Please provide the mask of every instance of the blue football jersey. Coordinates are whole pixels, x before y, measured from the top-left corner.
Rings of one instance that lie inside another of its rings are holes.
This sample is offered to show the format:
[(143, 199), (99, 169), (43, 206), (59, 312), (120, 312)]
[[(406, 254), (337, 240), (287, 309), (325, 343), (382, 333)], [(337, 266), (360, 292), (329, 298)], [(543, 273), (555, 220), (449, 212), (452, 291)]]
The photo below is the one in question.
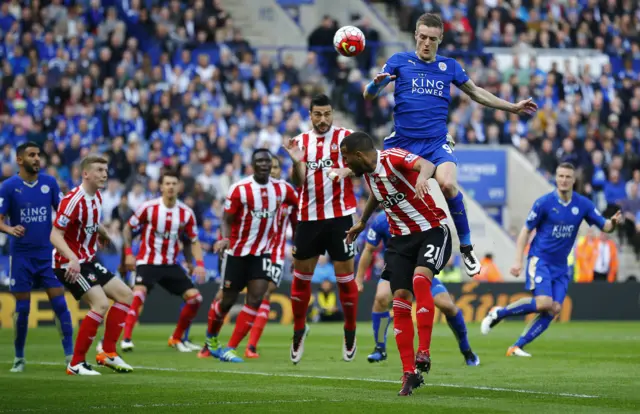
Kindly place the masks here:
[(469, 78), (464, 70), (456, 60), (437, 55), (434, 62), (428, 63), (419, 59), (415, 52), (401, 52), (393, 55), (388, 59), (381, 72), (396, 75), (394, 96), (395, 98), (394, 117), (395, 135), (406, 138), (421, 139), (432, 139), (441, 145), (445, 142), (448, 131), (447, 124), (450, 100), (451, 100), (450, 87), (452, 83), (458, 87), (467, 82)]
[(539, 198), (535, 203), (526, 220), (526, 225), (529, 230), (536, 229), (536, 233), (530, 247), (529, 256), (535, 256), (552, 263), (565, 264), (573, 246), (583, 219), (590, 225), (595, 225), (601, 229), (605, 226), (606, 220), (589, 199), (574, 192), (569, 203), (562, 202), (556, 190)]
[(370, 244), (377, 247), (382, 241), (384, 248), (386, 248), (387, 243), (391, 237), (389, 226), (385, 212), (379, 212), (374, 218), (367, 232), (366, 241)]
[(34, 183), (26, 183), (17, 175), (5, 180), (0, 188), (0, 213), (9, 218), (10, 226), (22, 225), (25, 229), (25, 235), (20, 238), (11, 237), (10, 253), (13, 255), (18, 253), (23, 256), (28, 255), (32, 257), (46, 257), (51, 258), (52, 246), (50, 242), (50, 235), (52, 227), (52, 215), (56, 210), (62, 196), (59, 187), (55, 178), (46, 174), (40, 174)]

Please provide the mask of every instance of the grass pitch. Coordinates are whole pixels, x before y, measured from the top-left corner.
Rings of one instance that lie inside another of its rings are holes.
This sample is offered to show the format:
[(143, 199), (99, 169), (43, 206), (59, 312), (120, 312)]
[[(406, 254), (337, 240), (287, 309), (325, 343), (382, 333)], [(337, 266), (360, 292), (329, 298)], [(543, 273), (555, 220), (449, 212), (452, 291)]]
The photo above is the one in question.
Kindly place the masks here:
[[(214, 359), (198, 360), (195, 353), (181, 354), (167, 347), (167, 339), (174, 327), (166, 325), (139, 326), (134, 333), (135, 351), (122, 357), (136, 369), (132, 374), (119, 374), (100, 367), (101, 377), (70, 377), (65, 374), (61, 348), (56, 328), (30, 329), (27, 341), (27, 370), (21, 374), (10, 374), (9, 370), (13, 356), (12, 331), (0, 329), (0, 413), (41, 412), (184, 412), (267, 413), (271, 412), (356, 413), (384, 413), (407, 408), (433, 412), (478, 413), (517, 412), (610, 413), (640, 412), (640, 323), (622, 323), (616, 322), (555, 324), (526, 350), (533, 354), (532, 358), (508, 358), (503, 355), (523, 329), (523, 322), (502, 323), (487, 337), (480, 336), (478, 325), (469, 325), (471, 345), (481, 358), (481, 367), (466, 367), (448, 326), (439, 323), (435, 326), (432, 353), (433, 367), (426, 379), (427, 385), (415, 391), (412, 397), (399, 397), (401, 367), (391, 332), (388, 362), (369, 364), (365, 358), (373, 347), (370, 324), (359, 324), (357, 360), (349, 364), (341, 360), (341, 324), (313, 325), (302, 362), (294, 367), (288, 357), (292, 327), (273, 324), (267, 326), (260, 345), (261, 358), (240, 364), (222, 363)], [(195, 340), (203, 340), (204, 325), (191, 329)], [(224, 342), (230, 334), (231, 327), (224, 326), (221, 337)]]

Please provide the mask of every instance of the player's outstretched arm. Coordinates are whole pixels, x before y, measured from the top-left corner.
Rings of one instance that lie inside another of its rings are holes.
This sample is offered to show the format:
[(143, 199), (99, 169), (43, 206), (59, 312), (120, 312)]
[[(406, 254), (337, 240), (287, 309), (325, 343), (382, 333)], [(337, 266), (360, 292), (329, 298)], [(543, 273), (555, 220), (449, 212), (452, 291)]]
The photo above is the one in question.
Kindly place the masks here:
[(520, 275), (523, 265), (523, 258), (525, 249), (530, 236), (531, 232), (525, 224), (522, 228), (518, 236), (516, 243), (516, 255), (515, 259), (514, 264), (510, 270), (511, 274), (516, 277)]
[(304, 164), (305, 150), (304, 146), (301, 148), (295, 138), (285, 135), (283, 138), (283, 146), (293, 161), (293, 166), (291, 175), (291, 179), (294, 185), (299, 186), (303, 183), (306, 172), (306, 165)]
[(361, 255), (359, 260), (357, 272), (356, 277), (356, 282), (358, 287), (358, 291), (361, 292), (363, 291), (363, 283), (365, 274), (367, 270), (370, 266), (372, 262), (373, 258), (373, 254), (375, 250), (375, 246), (367, 242)]
[(363, 98), (367, 100), (371, 100), (375, 99), (382, 90), (392, 81), (396, 80), (396, 75), (391, 75), (388, 73), (380, 73), (367, 85), (363, 94)]
[(359, 234), (364, 230), (368, 221), (373, 213), (379, 205), (379, 201), (371, 194), (368, 199), (362, 215), (359, 221), (354, 224), (347, 232), (346, 237), (346, 241), (349, 245), (354, 242)]
[(473, 100), (485, 106), (512, 113), (521, 114), (532, 114), (536, 112), (538, 108), (537, 104), (531, 98), (515, 103), (508, 102), (496, 96), (484, 89), (478, 86), (470, 79), (460, 86), (460, 89)]
[(419, 175), (416, 181), (416, 198), (421, 199), (429, 192), (428, 180), (433, 177), (435, 172), (436, 168), (434, 164), (420, 157), (419, 157), (414, 164), (412, 168), (415, 171), (419, 173)]

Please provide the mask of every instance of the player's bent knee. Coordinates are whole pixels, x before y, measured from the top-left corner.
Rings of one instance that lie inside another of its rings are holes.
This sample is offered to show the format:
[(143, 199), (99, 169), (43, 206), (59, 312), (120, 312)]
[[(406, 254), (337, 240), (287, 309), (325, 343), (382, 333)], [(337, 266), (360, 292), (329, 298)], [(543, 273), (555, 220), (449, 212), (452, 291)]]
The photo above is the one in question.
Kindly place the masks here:
[(144, 285), (135, 285), (133, 288), (133, 292), (141, 292), (145, 294), (146, 296), (147, 292), (147, 287)]
[(335, 273), (338, 275), (343, 275), (354, 272), (354, 259), (350, 259), (346, 261), (335, 261), (334, 264)]
[(545, 296), (541, 297), (537, 297), (535, 298), (536, 304), (536, 310), (539, 312), (551, 312), (553, 308), (553, 301), (550, 297)]
[(184, 300), (187, 300), (191, 298), (198, 297), (202, 298), (198, 289), (194, 288), (189, 288), (191, 289), (186, 290), (182, 296)]
[(384, 294), (386, 295), (376, 295), (374, 302), (374, 309), (379, 312), (382, 312), (387, 310), (389, 306), (390, 302), (390, 298), (388, 294)]
[(559, 314), (560, 314), (561, 310), (562, 310), (562, 306), (561, 304), (557, 302), (553, 302), (552, 307), (551, 313), (555, 316)]
[(458, 192), (457, 182), (453, 179), (446, 178), (440, 183), (440, 187), (443, 194), (446, 198), (451, 198), (456, 196)]
[(105, 295), (104, 297), (100, 298), (98, 298), (92, 301), (90, 306), (92, 311), (102, 316), (106, 315), (107, 312), (110, 306), (109, 302), (106, 297)]
[(399, 289), (394, 292), (393, 297), (396, 299), (402, 299), (407, 301), (411, 301), (413, 300), (413, 296), (411, 292), (411, 291), (404, 289)]

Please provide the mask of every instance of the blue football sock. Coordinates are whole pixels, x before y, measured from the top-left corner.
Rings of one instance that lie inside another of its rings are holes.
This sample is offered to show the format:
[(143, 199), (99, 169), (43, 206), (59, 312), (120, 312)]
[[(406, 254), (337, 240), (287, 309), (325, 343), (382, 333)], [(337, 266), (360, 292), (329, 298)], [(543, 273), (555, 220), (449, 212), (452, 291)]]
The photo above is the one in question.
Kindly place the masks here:
[(73, 330), (71, 316), (64, 295), (60, 295), (52, 298), (51, 303), (53, 310), (57, 317), (58, 328), (62, 338), (62, 344), (65, 355), (73, 355)]
[(30, 307), (30, 299), (25, 300), (17, 300), (14, 315), (14, 324), (15, 336), (14, 340), (15, 354), (15, 358), (24, 358), (24, 350), (27, 336)]
[(514, 345), (521, 348), (531, 342), (541, 334), (547, 329), (554, 318), (554, 316), (547, 312), (543, 312), (545, 313), (538, 314), (531, 323)]
[(463, 196), (461, 192), (459, 192), (455, 197), (446, 200), (452, 218), (457, 231), (461, 246), (462, 245), (471, 245), (471, 233), (463, 200)]
[(498, 310), (497, 315), (499, 320), (503, 319), (503, 318), (515, 315), (524, 315), (536, 312), (537, 309), (536, 306), (535, 298), (524, 298), (510, 304), (502, 309)]
[(458, 342), (460, 351), (463, 352), (467, 351), (471, 348), (468, 341), (467, 334), (467, 330), (463, 315), (461, 310), (459, 309), (456, 315), (452, 317), (447, 316), (447, 322), (449, 326), (453, 332)]
[(390, 316), (390, 311), (384, 312), (372, 312), (372, 320), (374, 339), (376, 343), (376, 346), (386, 350), (387, 333), (389, 325), (390, 326), (392, 319)]

